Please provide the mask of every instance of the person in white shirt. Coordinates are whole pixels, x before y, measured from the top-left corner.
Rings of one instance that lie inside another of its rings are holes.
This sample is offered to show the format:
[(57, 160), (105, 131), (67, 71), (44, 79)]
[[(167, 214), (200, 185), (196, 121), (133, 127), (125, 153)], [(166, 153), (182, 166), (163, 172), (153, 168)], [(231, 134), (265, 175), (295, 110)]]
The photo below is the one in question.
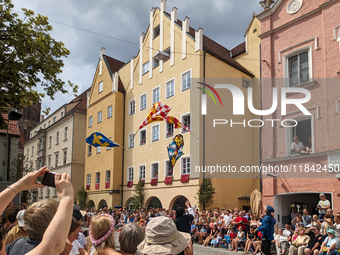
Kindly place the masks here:
[(291, 145), (291, 151), (292, 155), (307, 154), (309, 154), (309, 151), (307, 151), (306, 152), (305, 147), (302, 142), (299, 141), (299, 137), (297, 136), (296, 136), (292, 139), (294, 140), (292, 144)]
[(232, 214), (231, 216), (230, 210), (226, 210), (225, 214), (224, 215), (225, 226), (228, 227), (228, 226), (232, 219)]

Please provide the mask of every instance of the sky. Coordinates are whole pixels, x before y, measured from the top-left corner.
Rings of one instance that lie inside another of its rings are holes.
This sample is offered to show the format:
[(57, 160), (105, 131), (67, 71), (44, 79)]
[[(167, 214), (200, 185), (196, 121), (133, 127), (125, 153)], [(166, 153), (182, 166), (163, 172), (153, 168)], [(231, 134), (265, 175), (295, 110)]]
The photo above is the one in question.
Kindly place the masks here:
[[(37, 14), (48, 16), (50, 24), (54, 27), (50, 35), (58, 41), (62, 41), (70, 51), (70, 55), (64, 60), (63, 72), (59, 77), (65, 81), (70, 81), (79, 86), (79, 94), (91, 86), (102, 46), (107, 49), (105, 54), (127, 63), (133, 55), (137, 55), (139, 48), (139, 37), (147, 28), (149, 24), (149, 14), (152, 7), (160, 7), (160, 0), (100, 0), (96, 1), (82, 0), (36, 0), (32, 1), (22, 0), (12, 0), (14, 10), (20, 12), (22, 7), (33, 10)], [(263, 10), (258, 0), (167, 0), (166, 12), (170, 13), (174, 6), (178, 8), (178, 19), (183, 20), (187, 15), (190, 19), (190, 26), (197, 30), (199, 27), (203, 28), (203, 33), (226, 48), (231, 49), (244, 41), (244, 34), (252, 18), (254, 12), (258, 14)], [(42, 108), (51, 107), (51, 113), (74, 98), (71, 93), (65, 95), (59, 92), (55, 96), (55, 101), (46, 97), (42, 101)], [(116, 40), (111, 37), (121, 39)], [(81, 30), (73, 27), (81, 28)]]

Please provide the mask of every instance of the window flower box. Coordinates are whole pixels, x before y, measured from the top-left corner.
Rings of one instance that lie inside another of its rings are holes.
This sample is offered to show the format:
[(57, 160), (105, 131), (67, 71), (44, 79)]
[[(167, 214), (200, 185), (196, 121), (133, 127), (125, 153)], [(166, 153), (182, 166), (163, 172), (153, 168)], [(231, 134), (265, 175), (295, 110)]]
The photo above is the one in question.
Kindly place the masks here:
[(133, 181), (128, 181), (127, 183), (127, 187), (132, 187), (133, 183)]
[(172, 178), (174, 177), (170, 176), (166, 176), (168, 177), (165, 177), (165, 184), (172, 184)]
[(95, 185), (95, 189), (99, 189), (99, 183), (96, 183)]
[(153, 186), (157, 185), (158, 179), (159, 178), (152, 178), (151, 181), (151, 185)]
[(181, 179), (180, 180), (182, 183), (189, 182), (189, 174), (184, 174), (186, 175), (181, 175)]

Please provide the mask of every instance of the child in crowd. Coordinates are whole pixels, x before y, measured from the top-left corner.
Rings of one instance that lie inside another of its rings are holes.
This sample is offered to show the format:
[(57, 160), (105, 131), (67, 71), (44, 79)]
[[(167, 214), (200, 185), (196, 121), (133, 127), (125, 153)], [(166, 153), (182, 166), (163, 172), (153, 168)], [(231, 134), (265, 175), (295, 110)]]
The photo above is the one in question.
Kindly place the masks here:
[(229, 229), (227, 233), (228, 236), (230, 236), (230, 240), (234, 240), (232, 239), (236, 238), (237, 235), (234, 229), (235, 228), (231, 226), (230, 228), (229, 226)]
[(219, 246), (218, 245), (222, 240), (222, 234), (220, 231), (217, 236), (217, 237), (212, 240), (211, 239), (211, 244), (215, 247)]
[(292, 237), (292, 242), (294, 242), (297, 238), (299, 236), (299, 232), (298, 229), (299, 231), (298, 227), (297, 230), (296, 228)]
[(237, 237), (236, 238), (232, 240), (232, 247), (230, 251), (233, 251), (237, 252), (237, 251), (239, 244), (244, 242), (245, 240), (245, 234), (242, 227), (243, 226), (239, 226), (237, 234)]
[(254, 226), (250, 226), (249, 228), (249, 232), (247, 234), (246, 240), (245, 249), (244, 253), (247, 254), (248, 254), (248, 253), (250, 249), (254, 244), (255, 240), (256, 242), (257, 236), (254, 230), (255, 230), (255, 227)]
[(201, 229), (198, 236), (199, 240), (198, 244), (203, 244), (203, 238), (206, 237), (207, 233), (207, 232), (204, 225), (202, 225)]

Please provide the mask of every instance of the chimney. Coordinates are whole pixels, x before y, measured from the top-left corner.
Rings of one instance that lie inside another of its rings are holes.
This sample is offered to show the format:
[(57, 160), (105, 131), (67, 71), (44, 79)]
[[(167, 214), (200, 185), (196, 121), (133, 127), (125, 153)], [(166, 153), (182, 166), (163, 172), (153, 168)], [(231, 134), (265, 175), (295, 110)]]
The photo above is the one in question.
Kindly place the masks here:
[(45, 116), (43, 115), (41, 115), (41, 119), (40, 122), (42, 122), (44, 120)]
[(162, 0), (161, 3), (161, 10), (162, 12), (166, 12), (166, 4), (167, 0)]
[(105, 54), (105, 50), (106, 50), (103, 46), (100, 52), (100, 57), (103, 57), (101, 56)]

